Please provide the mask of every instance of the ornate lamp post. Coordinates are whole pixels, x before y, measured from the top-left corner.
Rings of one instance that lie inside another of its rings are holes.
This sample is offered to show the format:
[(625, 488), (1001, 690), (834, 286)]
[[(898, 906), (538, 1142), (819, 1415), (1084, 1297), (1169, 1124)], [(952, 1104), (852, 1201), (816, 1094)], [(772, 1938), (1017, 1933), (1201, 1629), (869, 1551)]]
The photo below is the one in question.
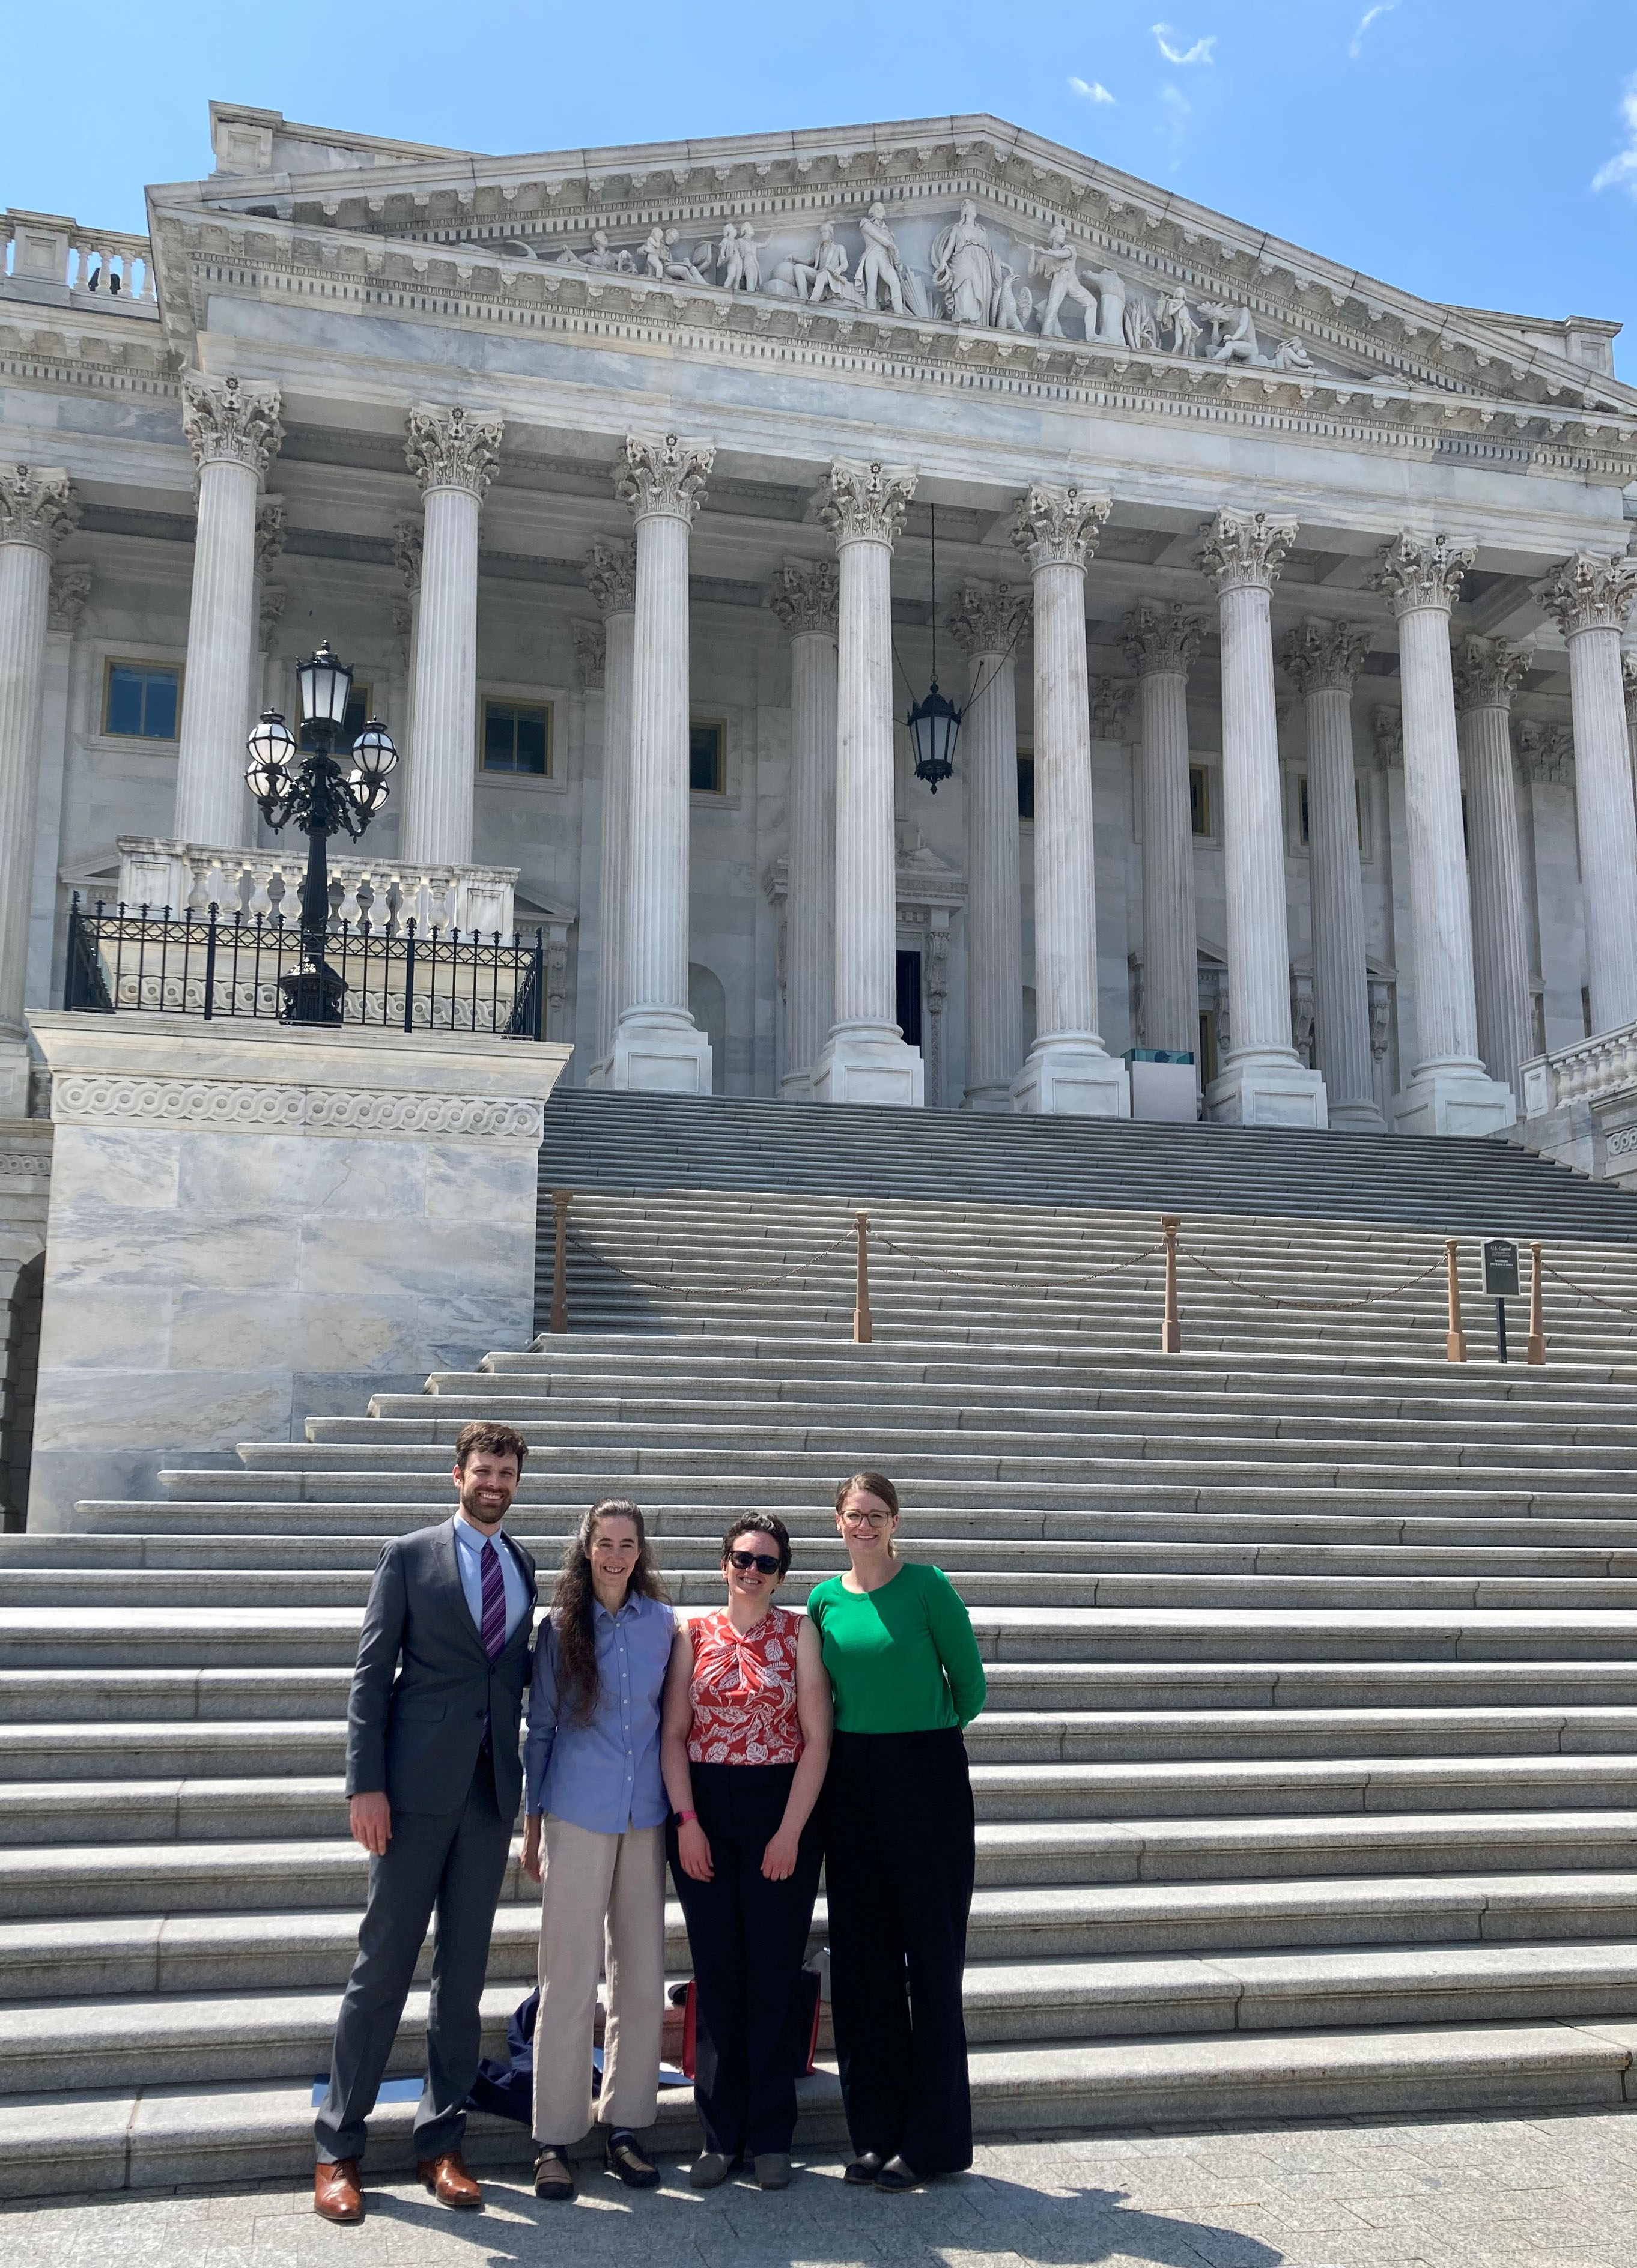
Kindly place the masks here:
[(267, 711), (248, 738), (246, 781), (269, 825), (277, 833), (291, 819), (308, 836), (308, 857), (301, 903), (299, 968), (280, 978), (283, 1020), (307, 1025), (341, 1022), (345, 982), (326, 960), (329, 902), (328, 839), (340, 829), (358, 840), (388, 793), (388, 777), (397, 762), (397, 749), (383, 725), (372, 718), (350, 749), (356, 769), (347, 775), (331, 751), (344, 725), (353, 671), (336, 658), (326, 642), (297, 669), (303, 717), (319, 746), (296, 767), (297, 743), (281, 714)]

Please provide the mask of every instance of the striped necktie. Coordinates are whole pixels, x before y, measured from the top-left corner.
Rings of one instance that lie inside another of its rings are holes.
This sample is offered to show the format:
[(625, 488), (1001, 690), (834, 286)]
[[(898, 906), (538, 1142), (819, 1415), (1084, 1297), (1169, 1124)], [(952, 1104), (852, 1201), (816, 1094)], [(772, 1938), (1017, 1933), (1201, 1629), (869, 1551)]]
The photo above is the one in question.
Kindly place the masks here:
[(482, 1590), (481, 1639), (491, 1662), (498, 1659), (506, 1642), (506, 1615), (504, 1578), (498, 1553), (491, 1538), (484, 1540), (480, 1556)]

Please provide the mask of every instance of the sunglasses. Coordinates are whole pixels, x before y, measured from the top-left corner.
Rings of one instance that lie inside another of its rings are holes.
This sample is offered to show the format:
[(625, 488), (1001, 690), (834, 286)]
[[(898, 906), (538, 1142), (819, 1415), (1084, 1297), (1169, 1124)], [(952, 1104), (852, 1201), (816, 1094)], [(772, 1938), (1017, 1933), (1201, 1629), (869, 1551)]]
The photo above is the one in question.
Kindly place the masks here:
[(741, 1572), (748, 1572), (753, 1569), (763, 1576), (773, 1577), (780, 1572), (778, 1557), (768, 1557), (741, 1550), (734, 1550), (726, 1554), (729, 1564)]

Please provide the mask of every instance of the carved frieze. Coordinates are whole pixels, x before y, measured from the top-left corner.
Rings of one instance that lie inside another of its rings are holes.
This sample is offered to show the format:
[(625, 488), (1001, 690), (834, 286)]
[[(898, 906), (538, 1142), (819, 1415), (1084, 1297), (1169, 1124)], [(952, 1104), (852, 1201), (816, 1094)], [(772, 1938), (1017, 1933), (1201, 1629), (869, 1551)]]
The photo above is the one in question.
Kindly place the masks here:
[(55, 1122), (87, 1123), (127, 1123), (252, 1133), (299, 1133), (359, 1137), (407, 1137), (540, 1143), (544, 1106), (538, 1101), (380, 1089), (356, 1089), (203, 1078), (191, 1079), (130, 1074), (63, 1072), (52, 1083), (52, 1116)]

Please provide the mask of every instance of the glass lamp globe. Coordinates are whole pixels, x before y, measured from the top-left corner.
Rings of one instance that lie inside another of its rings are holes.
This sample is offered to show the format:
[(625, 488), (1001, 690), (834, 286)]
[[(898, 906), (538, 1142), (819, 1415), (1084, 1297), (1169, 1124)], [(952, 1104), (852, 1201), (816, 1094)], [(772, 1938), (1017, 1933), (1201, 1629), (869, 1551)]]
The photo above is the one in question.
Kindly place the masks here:
[(398, 762), (398, 751), (385, 725), (378, 718), (371, 718), (354, 744), (351, 754), (366, 784), (372, 786), (383, 785)]
[(258, 801), (276, 800), (284, 796), (290, 786), (288, 766), (296, 751), (296, 742), (281, 713), (266, 711), (247, 740), (248, 761), (245, 775), (247, 786)]

